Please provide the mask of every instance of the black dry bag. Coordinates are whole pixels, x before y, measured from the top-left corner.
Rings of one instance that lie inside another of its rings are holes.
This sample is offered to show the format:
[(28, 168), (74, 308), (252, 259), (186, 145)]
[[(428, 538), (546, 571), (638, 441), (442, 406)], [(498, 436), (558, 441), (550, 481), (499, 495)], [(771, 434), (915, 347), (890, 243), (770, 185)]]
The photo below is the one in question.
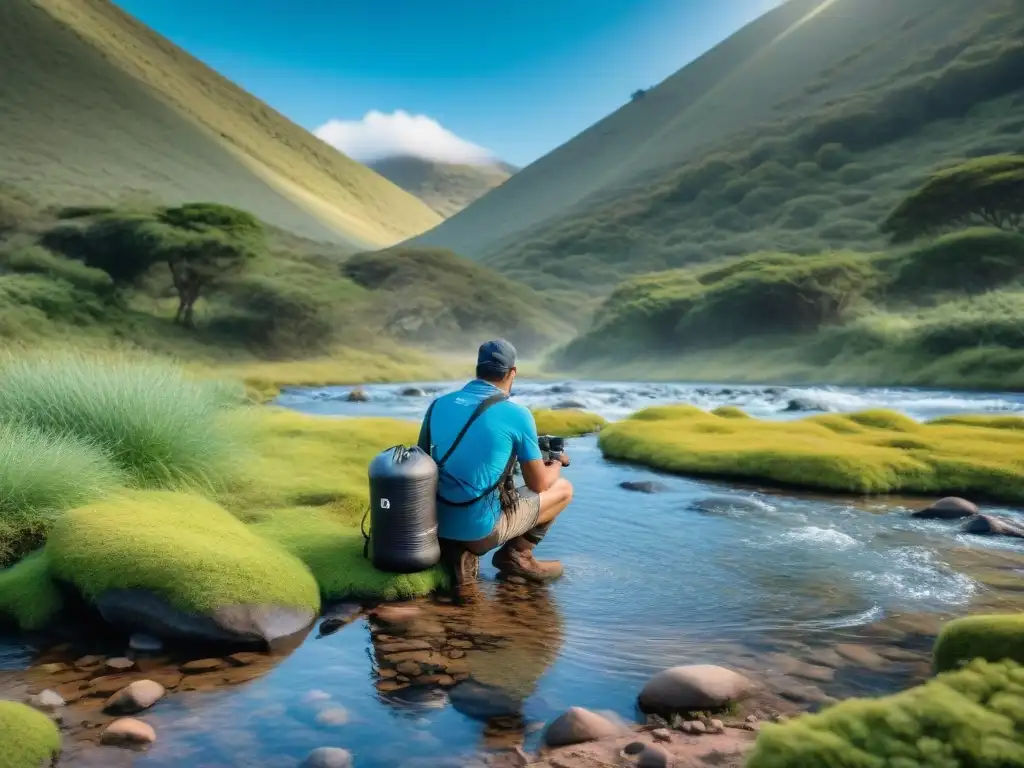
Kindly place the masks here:
[(370, 546), (370, 560), (376, 569), (397, 573), (411, 573), (428, 569), (440, 561), (436, 496), (438, 472), (434, 460), (418, 447), (395, 446), (377, 455), (369, 465), (371, 541)]

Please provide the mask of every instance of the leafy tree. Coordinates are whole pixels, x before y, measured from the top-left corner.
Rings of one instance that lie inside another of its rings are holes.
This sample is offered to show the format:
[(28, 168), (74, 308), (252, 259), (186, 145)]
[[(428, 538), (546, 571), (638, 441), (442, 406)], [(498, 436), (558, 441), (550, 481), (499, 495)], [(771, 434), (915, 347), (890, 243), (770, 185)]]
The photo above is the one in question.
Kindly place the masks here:
[(902, 201), (883, 223), (882, 230), (896, 242), (907, 242), (923, 235), (980, 224), (1011, 231), (1024, 232), (1024, 155), (996, 155), (972, 160), (936, 173), (921, 187)]
[(243, 269), (265, 247), (265, 233), (259, 221), (246, 212), (215, 203), (193, 203), (154, 212), (127, 213), (121, 212), (99, 215), (83, 225), (65, 224), (50, 231), (43, 238), (44, 245), (107, 272), (118, 286), (132, 285), (157, 264), (166, 264), (179, 300), (175, 321), (186, 326), (194, 325), (194, 307), (202, 292)]

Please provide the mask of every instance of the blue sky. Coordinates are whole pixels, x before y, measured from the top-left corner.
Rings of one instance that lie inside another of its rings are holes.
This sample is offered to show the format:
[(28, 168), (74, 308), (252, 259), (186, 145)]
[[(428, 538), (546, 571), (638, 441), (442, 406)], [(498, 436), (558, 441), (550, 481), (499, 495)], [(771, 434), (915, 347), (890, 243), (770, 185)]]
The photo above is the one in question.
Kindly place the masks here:
[(472, 160), (489, 153), (520, 166), (530, 163), (621, 105), (633, 90), (658, 82), (778, 2), (773, 0), (427, 0), (116, 0), (121, 7), (297, 122), (362, 160), (403, 150), (450, 160)]

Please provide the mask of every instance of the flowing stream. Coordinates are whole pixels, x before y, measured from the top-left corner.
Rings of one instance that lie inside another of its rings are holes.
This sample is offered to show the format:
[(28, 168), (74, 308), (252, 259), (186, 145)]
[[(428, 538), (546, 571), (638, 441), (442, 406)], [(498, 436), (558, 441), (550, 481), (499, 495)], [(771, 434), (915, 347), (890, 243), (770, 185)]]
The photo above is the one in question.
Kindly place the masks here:
[[(940, 621), (970, 611), (1014, 607), (1024, 594), (1024, 546), (960, 533), (956, 522), (915, 521), (907, 513), (922, 501), (896, 498), (849, 499), (671, 477), (603, 460), (593, 436), (568, 441), (575, 500), (546, 537), (538, 556), (562, 559), (566, 576), (545, 588), (498, 583), (487, 560), (478, 592), (463, 605), (422, 601), (422, 611), (469, 674), (471, 683), (499, 687), (513, 704), (497, 718), (451, 679), (431, 685), (381, 685), (382, 638), (361, 618), (328, 635), (315, 630), (291, 652), (239, 669), (220, 684), (170, 696), (145, 715), (160, 737), (146, 754), (83, 747), (68, 753), (68, 765), (295, 766), (311, 749), (330, 745), (352, 750), (357, 767), (464, 765), (478, 750), (536, 741), (540, 724), (570, 705), (610, 711), (633, 721), (636, 693), (651, 674), (674, 664), (713, 663), (746, 671), (796, 708), (813, 709), (838, 697), (889, 692), (913, 684), (928, 674), (928, 650)], [(529, 406), (578, 405), (615, 419), (650, 404), (686, 401), (707, 409), (730, 403), (764, 419), (806, 416), (795, 408), (846, 411), (885, 406), (921, 419), (962, 412), (1024, 412), (1024, 396), (995, 393), (970, 394), (906, 389), (785, 388), (526, 381), (513, 394)], [(379, 416), (419, 420), (432, 396), (452, 384), (365, 386), (366, 402), (348, 402), (349, 387), (287, 391), (278, 404), (326, 417)], [(0, 645), (0, 670), (24, 668), (29, 662), (24, 647)], [(623, 481), (655, 481), (659, 492), (639, 493), (619, 487)], [(1018, 516), (1016, 509), (989, 509), (1000, 514)]]

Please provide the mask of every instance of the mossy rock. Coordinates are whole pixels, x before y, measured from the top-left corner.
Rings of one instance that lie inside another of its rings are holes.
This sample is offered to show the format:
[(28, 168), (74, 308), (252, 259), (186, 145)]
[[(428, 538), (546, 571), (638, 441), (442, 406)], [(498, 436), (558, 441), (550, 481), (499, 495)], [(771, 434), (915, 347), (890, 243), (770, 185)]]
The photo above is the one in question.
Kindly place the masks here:
[(712, 410), (712, 414), (721, 418), (734, 419), (744, 419), (751, 418), (745, 411), (735, 406), (721, 406)]
[(804, 715), (782, 725), (765, 724), (746, 764), (748, 768), (908, 768), (959, 768), (963, 766), (1024, 766), (1024, 669), (1011, 662), (996, 664), (977, 659), (963, 670), (944, 674), (920, 686), (880, 699), (849, 699), (814, 715)]
[(1024, 614), (995, 614), (970, 616), (952, 620), (944, 626), (933, 647), (933, 662), (936, 672), (954, 670), (977, 658), (995, 662), (1010, 660), (1024, 665)]
[(61, 594), (50, 573), (48, 560), (44, 551), (39, 551), (28, 556), (13, 566), (0, 571), (0, 623), (12, 623), (26, 631), (39, 629), (47, 625), (61, 609), (63, 602)]
[(440, 566), (413, 574), (396, 574), (377, 570), (363, 554), (364, 539), (358, 526), (347, 525), (329, 511), (305, 507), (279, 510), (267, 513), (264, 519), (251, 525), (253, 531), (277, 543), (303, 561), (313, 573), (326, 600), (361, 598), (376, 600), (394, 600), (426, 595), (447, 585), (447, 577)]
[(38, 711), (25, 705), (11, 701), (0, 701), (0, 768), (38, 768), (50, 765), (53, 760), (61, 751), (61, 736), (57, 726), (50, 718)]
[(55, 576), (74, 585), (88, 599), (96, 603), (105, 617), (115, 623), (143, 623), (154, 634), (213, 640), (272, 641), (300, 630), (312, 622), (320, 606), (319, 588), (313, 575), (299, 559), (256, 532), (215, 503), (190, 493), (152, 492), (127, 492), (115, 498), (65, 513), (53, 526), (45, 549)]
[(829, 414), (788, 421), (720, 417), (687, 405), (650, 407), (603, 429), (598, 442), (605, 456), (684, 475), (738, 478), (793, 487), (861, 494), (894, 493), (976, 496), (1012, 501), (1024, 501), (1024, 434), (1014, 429), (943, 423), (922, 424), (894, 411), (875, 410), (843, 415)]
[(606, 426), (607, 422), (602, 416), (579, 409), (565, 409), (553, 410), (539, 409), (533, 411), (538, 433), (542, 435), (546, 434), (564, 437), (576, 437), (599, 432)]

